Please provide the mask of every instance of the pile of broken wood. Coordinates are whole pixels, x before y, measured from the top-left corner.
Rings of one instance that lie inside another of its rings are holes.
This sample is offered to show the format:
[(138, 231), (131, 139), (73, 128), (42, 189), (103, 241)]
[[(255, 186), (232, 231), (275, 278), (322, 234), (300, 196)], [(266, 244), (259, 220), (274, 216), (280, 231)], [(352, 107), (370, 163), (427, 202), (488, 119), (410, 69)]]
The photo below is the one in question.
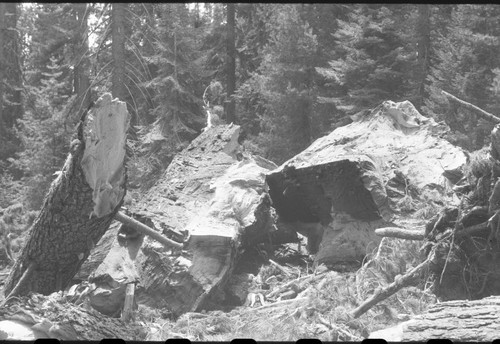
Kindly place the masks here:
[[(485, 119), (497, 123), (491, 134), (491, 147), (471, 154), (468, 163), (461, 172), (460, 176), (453, 178), (455, 182), (454, 192), (462, 199), (457, 207), (446, 207), (429, 221), (425, 227), (418, 230), (393, 227), (380, 228), (376, 230), (377, 235), (413, 240), (423, 240), (422, 253), (426, 260), (399, 278), (385, 288), (381, 289), (351, 313), (357, 318), (374, 305), (392, 295), (402, 288), (413, 284), (425, 275), (432, 277), (434, 284), (434, 293), (442, 300), (477, 300), (485, 298), (479, 306), (485, 309), (492, 308), (489, 312), (495, 315), (498, 311), (498, 298), (486, 298), (499, 292), (500, 280), (500, 118), (486, 112), (445, 92), (442, 94), (449, 99), (465, 107)], [(465, 335), (462, 324), (456, 321), (447, 323), (446, 333), (442, 333), (438, 322), (444, 323), (447, 317), (454, 317), (454, 313), (445, 310), (449, 303), (450, 309), (465, 304), (452, 301), (440, 304), (446, 316), (436, 321), (431, 321), (434, 310), (430, 309), (428, 316), (424, 314), (403, 327), (406, 340), (422, 340), (422, 328), (426, 328), (425, 333), (426, 339), (442, 336), (459, 340), (470, 340), (470, 333)], [(472, 301), (463, 312), (471, 311), (463, 317), (469, 319), (467, 327), (478, 327), (490, 332), (487, 338), (494, 338), (496, 334), (492, 333), (488, 322), (482, 322), (483, 317), (475, 318), (475, 305)]]

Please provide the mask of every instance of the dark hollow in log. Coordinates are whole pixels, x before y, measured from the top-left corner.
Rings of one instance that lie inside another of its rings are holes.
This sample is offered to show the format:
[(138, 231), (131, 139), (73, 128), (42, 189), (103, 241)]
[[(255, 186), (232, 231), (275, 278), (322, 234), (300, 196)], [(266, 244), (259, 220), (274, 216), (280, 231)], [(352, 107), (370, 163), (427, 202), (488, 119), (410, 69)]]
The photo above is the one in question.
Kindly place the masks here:
[[(86, 115), (82, 117), (76, 137), (71, 144), (71, 150), (61, 171), (52, 184), (41, 209), (31, 228), (25, 245), (6, 282), (4, 292), (7, 297), (15, 289), (17, 295), (24, 295), (31, 291), (43, 294), (48, 294), (65, 288), (72, 279), (89, 255), (90, 251), (106, 231), (121, 205), (125, 191), (126, 174), (125, 165), (125, 142), (129, 119), (125, 103), (111, 99), (111, 95), (105, 94), (96, 103), (92, 110), (94, 119), (92, 136), (84, 137)], [(32, 273), (23, 275), (29, 267)], [(23, 274), (22, 283), (18, 284)]]
[(331, 213), (332, 207), (337, 212), (346, 212), (354, 218), (367, 221), (380, 219), (377, 207), (370, 193), (365, 187), (362, 180), (361, 169), (359, 163), (348, 160), (340, 160), (325, 164), (309, 166), (304, 168), (286, 167), (280, 171), (269, 174), (266, 179), (274, 206), (282, 221), (287, 222), (320, 222), (324, 224), (331, 222)]

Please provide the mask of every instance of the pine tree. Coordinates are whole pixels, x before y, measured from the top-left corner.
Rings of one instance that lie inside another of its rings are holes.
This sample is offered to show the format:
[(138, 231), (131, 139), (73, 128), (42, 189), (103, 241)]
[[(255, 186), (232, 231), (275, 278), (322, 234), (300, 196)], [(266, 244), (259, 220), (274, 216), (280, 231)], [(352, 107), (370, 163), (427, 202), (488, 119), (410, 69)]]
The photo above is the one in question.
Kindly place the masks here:
[(314, 72), (314, 59), (317, 47), (317, 42), (310, 26), (301, 18), (298, 5), (268, 5), (261, 9), (263, 17), (267, 17), (266, 28), (269, 35), (269, 41), (262, 50), (263, 59), (261, 64), (251, 78), (241, 87), (239, 92), (241, 98), (245, 93), (256, 93), (264, 111), (261, 120), (261, 132), (255, 140), (253, 148), (265, 156), (277, 162), (282, 162), (298, 152), (312, 142), (314, 135), (312, 131), (313, 123), (313, 105), (315, 97), (313, 78)]
[(16, 162), (16, 166), (25, 172), (25, 181), (27, 185), (26, 196), (26, 204), (33, 209), (38, 209), (53, 178), (54, 173), (63, 165), (69, 145), (69, 139), (73, 132), (73, 126), (68, 124), (67, 117), (65, 109), (68, 101), (67, 89), (70, 76), (65, 74), (56, 57), (52, 57), (46, 68), (46, 72), (41, 73), (40, 86), (27, 86), (31, 104), (26, 110), (24, 118), (20, 120), (21, 124), (20, 134), (24, 150), (19, 154), (19, 158)]
[(335, 86), (337, 97), (332, 97), (336, 102), (338, 108), (349, 114), (355, 113), (366, 108), (371, 108), (386, 100), (400, 101), (413, 98), (415, 86), (412, 73), (416, 60), (416, 55), (403, 30), (401, 30), (404, 10), (396, 5), (355, 5), (354, 10), (348, 15), (349, 21), (339, 20), (339, 29), (334, 35), (337, 41), (338, 53), (337, 57), (330, 62), (330, 67), (317, 70)]
[(5, 171), (8, 164), (7, 159), (13, 157), (14, 153), (18, 150), (19, 142), (15, 132), (16, 125), (16, 121), (22, 117), (23, 110), (21, 101), (22, 79), (19, 57), (19, 37), (16, 29), (18, 18), (18, 5), (15, 3), (1, 3), (0, 6), (0, 173)]
[[(441, 11), (434, 14), (432, 21), (441, 23), (441, 27), (433, 32), (433, 36), (435, 43), (434, 56), (429, 77), (427, 90), (430, 96), (425, 103), (425, 110), (434, 117), (445, 120), (456, 135), (450, 139), (470, 150), (479, 149), (487, 142), (487, 137), (492, 128), (492, 124), (479, 119), (476, 115), (467, 110), (450, 103), (441, 95), (442, 89), (464, 100), (477, 105), (490, 112), (495, 112), (496, 97), (492, 88), (495, 76), (495, 69), (499, 67), (498, 55), (500, 51), (500, 29), (497, 24), (500, 17), (500, 7), (493, 5), (458, 5), (450, 8), (450, 13)], [(442, 22), (449, 24), (443, 28)]]

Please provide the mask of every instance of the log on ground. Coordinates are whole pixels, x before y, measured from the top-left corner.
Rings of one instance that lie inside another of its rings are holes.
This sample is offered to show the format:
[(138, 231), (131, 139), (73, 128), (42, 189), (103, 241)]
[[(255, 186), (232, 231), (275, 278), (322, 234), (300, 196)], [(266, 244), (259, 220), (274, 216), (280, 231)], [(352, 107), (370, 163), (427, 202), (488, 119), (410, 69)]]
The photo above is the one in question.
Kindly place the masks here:
[(419, 316), (415, 319), (411, 320), (403, 326), (403, 332), (401, 341), (426, 341), (433, 338), (445, 338), (455, 341), (465, 342), (469, 341), (488, 342), (498, 339), (500, 327), (498, 321), (500, 317), (500, 298), (496, 296), (473, 301), (460, 300), (444, 302), (439, 304), (434, 305), (424, 314)]

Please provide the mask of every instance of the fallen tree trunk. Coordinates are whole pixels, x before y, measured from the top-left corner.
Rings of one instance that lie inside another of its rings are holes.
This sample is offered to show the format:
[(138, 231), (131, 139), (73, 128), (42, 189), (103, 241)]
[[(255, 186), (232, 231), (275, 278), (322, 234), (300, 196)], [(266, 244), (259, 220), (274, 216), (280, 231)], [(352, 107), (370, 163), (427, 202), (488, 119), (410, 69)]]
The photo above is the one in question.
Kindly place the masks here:
[(91, 250), (107, 230), (116, 213), (120, 208), (126, 190), (125, 147), (126, 135), (129, 123), (129, 116), (125, 103), (112, 98), (110, 94), (104, 94), (96, 103), (92, 110), (93, 118), (86, 119), (87, 112), (82, 118), (64, 166), (52, 184), (41, 209), (30, 230), (26, 243), (7, 280), (4, 291), (5, 296), (24, 295), (30, 292), (48, 294), (65, 288), (72, 279), (88, 256)]
[(396, 326), (371, 333), (369, 338), (374, 339), (383, 339), (389, 342), (426, 342), (430, 339), (447, 339), (458, 342), (492, 342), (498, 338), (499, 330), (498, 320), (500, 317), (500, 299), (497, 295), (479, 300), (472, 301), (466, 300), (448, 301), (433, 305), (425, 313), (418, 316), (414, 319), (404, 322)]

